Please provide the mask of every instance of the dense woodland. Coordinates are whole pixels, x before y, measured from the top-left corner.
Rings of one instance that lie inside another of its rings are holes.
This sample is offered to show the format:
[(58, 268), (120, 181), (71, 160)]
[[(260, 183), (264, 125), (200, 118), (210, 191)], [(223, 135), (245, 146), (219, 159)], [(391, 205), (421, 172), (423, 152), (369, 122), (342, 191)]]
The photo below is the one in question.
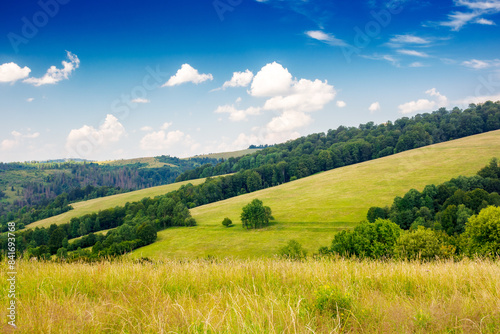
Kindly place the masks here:
[[(173, 165), (156, 168), (146, 168), (147, 164), (139, 163), (122, 166), (112, 166), (86, 162), (82, 163), (67, 162), (49, 163), (0, 163), (0, 228), (3, 233), (6, 229), (6, 222), (15, 221), (20, 228), (32, 222), (36, 221), (62, 213), (71, 209), (69, 204), (77, 201), (86, 200), (149, 187), (173, 183), (182, 172), (208, 162), (213, 162), (218, 160), (206, 158), (197, 158), (185, 160), (168, 156), (155, 157), (159, 161)], [(11, 192), (12, 200), (7, 200), (7, 191)]]
[(215, 165), (207, 164), (186, 172), (178, 177), (176, 181), (180, 181), (251, 170), (256, 171), (259, 175), (262, 188), (276, 185), (324, 171), (373, 159), (432, 144), (443, 142), (489, 131), (500, 129), (500, 102), (489, 102), (479, 105), (471, 105), (463, 111), (457, 108), (450, 111), (443, 108), (431, 113), (420, 114), (410, 118), (404, 117), (392, 122), (377, 125), (371, 122), (354, 127), (341, 126), (334, 130), (330, 130), (326, 133), (320, 133), (314, 134), (284, 143), (265, 148), (253, 154), (241, 157), (228, 159)]

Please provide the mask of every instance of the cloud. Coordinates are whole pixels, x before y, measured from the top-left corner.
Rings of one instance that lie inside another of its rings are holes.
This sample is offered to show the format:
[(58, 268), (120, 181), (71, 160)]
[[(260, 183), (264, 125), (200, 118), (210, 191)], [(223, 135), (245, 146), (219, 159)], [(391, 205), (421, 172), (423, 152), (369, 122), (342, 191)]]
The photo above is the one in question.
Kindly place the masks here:
[(313, 81), (305, 79), (301, 79), (298, 81), (294, 81), (292, 87), (290, 87), (288, 95), (281, 95), (270, 98), (265, 103), (263, 108), (266, 110), (291, 110), (303, 112), (308, 112), (320, 110), (328, 103), (333, 100), (336, 94), (334, 87), (328, 84), (326, 80), (324, 82), (317, 79)]
[(255, 76), (253, 79), (249, 93), (253, 96), (263, 97), (267, 97), (289, 93), (292, 83), (292, 76), (287, 69), (280, 64), (274, 62), (265, 65)]
[(448, 21), (438, 23), (442, 26), (450, 27), (454, 31), (459, 31), (461, 28), (470, 23), (474, 23), (484, 25), (495, 25), (493, 21), (482, 18), (483, 15), (492, 15), (500, 12), (500, 0), (478, 0), (474, 1), (460, 0), (456, 0), (454, 4), (458, 7), (465, 7), (469, 10), (468, 12), (456, 11), (448, 14)]
[(134, 98), (136, 99), (132, 99), (131, 102), (134, 103), (150, 103), (150, 100), (149, 99), (139, 98)]
[(27, 102), (31, 102), (34, 101), (34, 98), (31, 97), (26, 99)]
[(434, 88), (425, 91), (428, 96), (434, 97), (434, 100), (424, 99), (420, 99), (415, 101), (411, 101), (398, 106), (399, 112), (403, 114), (408, 114), (420, 111), (429, 111), (434, 108), (438, 108), (447, 106), (448, 102), (447, 97), (441, 94)]
[(475, 96), (470, 96), (460, 100), (456, 101), (456, 104), (460, 105), (464, 105), (467, 106), (472, 103), (477, 104), (483, 103), (487, 101), (500, 101), (500, 93), (496, 95)]
[(161, 130), (165, 130), (171, 126), (172, 124), (172, 122), (166, 122), (162, 124), (160, 128)]
[(333, 35), (316, 30), (317, 31), (306, 31), (305, 34), (311, 38), (325, 43), (330, 45), (337, 46), (347, 46), (347, 43), (342, 40), (335, 38)]
[(425, 65), (423, 63), (419, 62), (414, 62), (410, 64), (409, 67), (417, 68), (420, 67), (424, 67)]
[(247, 120), (247, 116), (250, 115), (260, 115), (260, 112), (261, 108), (255, 107), (250, 107), (246, 109), (238, 109), (233, 105), (225, 105), (221, 106), (217, 106), (219, 107), (213, 112), (218, 113), (228, 113), (229, 115), (229, 119), (234, 122)]
[(145, 131), (148, 132), (153, 130), (154, 129), (150, 126), (144, 126), (140, 128), (141, 131)]
[(167, 153), (169, 153), (164, 151), (175, 149), (188, 149), (192, 151), (198, 148), (199, 144), (195, 143), (190, 136), (179, 130), (167, 132), (164, 130), (159, 131), (153, 132), (147, 134), (141, 139), (140, 144), (140, 149), (147, 151), (161, 151)]
[(199, 74), (198, 70), (195, 69), (187, 63), (182, 65), (180, 69), (178, 70), (174, 76), (171, 76), (169, 80), (161, 86), (163, 87), (167, 86), (168, 87), (179, 85), (184, 83), (191, 82), (195, 84), (198, 84), (208, 80), (213, 80), (212, 74)]
[(27, 67), (26, 66), (22, 68), (18, 65), (15, 63), (11, 62), (9, 63), (5, 63), (1, 65), (0, 66), (0, 82), (12, 82), (12, 83), (18, 80), (28, 77), (30, 72), (31, 72), (31, 69)]
[[(273, 144), (296, 138), (301, 135), (296, 130), (310, 124), (313, 120), (310, 113), (324, 108), (326, 104), (334, 100), (336, 92), (333, 86), (326, 81), (293, 78), (290, 72), (279, 63), (273, 62), (262, 67), (253, 78), (248, 94), (255, 97), (267, 97), (262, 107), (252, 107), (241, 110), (233, 104), (218, 107), (215, 113), (228, 113), (231, 120), (236, 121), (245, 120), (248, 115), (256, 115), (264, 111), (271, 111), (277, 113), (266, 125), (252, 128), (252, 133), (248, 134), (241, 133), (236, 140), (228, 144), (227, 140), (217, 147), (218, 150), (232, 150), (247, 147), (252, 144)], [(343, 108), (346, 104), (342, 100), (336, 104)], [(242, 99), (238, 98), (236, 104)]]
[(496, 25), (496, 23), (490, 20), (484, 19), (485, 18), (480, 18), (473, 22), (475, 23), (483, 25)]
[(230, 87), (244, 87), (248, 86), (251, 82), (254, 76), (252, 72), (247, 69), (245, 72), (234, 72), (232, 77), (231, 80), (224, 82), (223, 86), (221, 87), (224, 89)]
[(101, 151), (110, 144), (118, 142), (126, 133), (125, 129), (115, 116), (108, 114), (103, 122), (98, 129), (97, 129), (92, 126), (85, 125), (78, 129), (72, 129), (67, 138), (65, 147), (69, 153), (76, 154), (81, 157), (88, 157), (93, 153)]
[(55, 84), (61, 80), (68, 79), (70, 74), (79, 67), (80, 61), (78, 57), (74, 54), (66, 50), (67, 54), (68, 61), (62, 61), (63, 68), (61, 69), (56, 68), (56, 66), (51, 66), (43, 77), (39, 78), (35, 78), (31, 77), (23, 80), (23, 82), (37, 86), (48, 84)]
[(496, 67), (500, 66), (500, 59), (490, 60), (481, 60), (473, 59), (469, 61), (463, 61), (461, 65), (475, 69), (483, 69), (491, 67)]
[(385, 61), (390, 62), (393, 66), (400, 67), (399, 60), (391, 55), (384, 55), (375, 54), (371, 55), (359, 55), (362, 57), (368, 59), (374, 60)]
[(421, 52), (413, 50), (404, 49), (400, 49), (396, 51), (400, 54), (419, 57), (425, 57), (423, 58), (429, 57), (429, 55), (423, 52)]
[(378, 102), (374, 102), (368, 107), (370, 108), (368, 108), (371, 114), (372, 114), (377, 111), (380, 110), (380, 103)]
[(395, 44), (393, 45), (400, 44), (414, 44), (421, 45), (430, 44), (431, 40), (409, 34), (404, 34), (406, 35), (395, 35), (390, 39), (390, 43)]
[(343, 101), (340, 100), (336, 102), (337, 107), (342, 108), (346, 106), (346, 103)]
[(15, 130), (11, 132), (12, 138), (10, 139), (5, 139), (0, 142), (0, 151), (11, 151), (19, 147), (23, 144), (25, 138), (26, 139), (34, 139), (39, 137), (40, 133), (38, 132), (25, 134), (23, 134)]
[(287, 133), (298, 128), (303, 127), (309, 125), (312, 121), (311, 116), (305, 113), (297, 111), (289, 110), (284, 112), (279, 116), (273, 118), (266, 126), (268, 133)]

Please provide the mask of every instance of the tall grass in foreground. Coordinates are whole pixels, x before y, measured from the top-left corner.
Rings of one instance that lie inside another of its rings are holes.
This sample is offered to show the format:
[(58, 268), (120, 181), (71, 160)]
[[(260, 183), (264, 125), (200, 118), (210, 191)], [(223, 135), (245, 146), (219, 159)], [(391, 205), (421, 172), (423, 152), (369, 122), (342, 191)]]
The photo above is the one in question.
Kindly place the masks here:
[[(18, 333), (298, 333), (496, 333), (500, 332), (500, 263), (485, 260), (456, 262), (448, 261), (432, 263), (361, 261), (339, 259), (299, 262), (271, 259), (256, 260), (228, 260), (150, 263), (140, 263), (129, 261), (88, 264), (80, 263), (67, 264), (23, 261), (18, 262), (17, 290), (18, 294)], [(9, 332), (6, 317), (7, 300), (6, 262), (2, 266), (0, 286), (4, 292), (0, 298), (2, 323), (1, 332)]]

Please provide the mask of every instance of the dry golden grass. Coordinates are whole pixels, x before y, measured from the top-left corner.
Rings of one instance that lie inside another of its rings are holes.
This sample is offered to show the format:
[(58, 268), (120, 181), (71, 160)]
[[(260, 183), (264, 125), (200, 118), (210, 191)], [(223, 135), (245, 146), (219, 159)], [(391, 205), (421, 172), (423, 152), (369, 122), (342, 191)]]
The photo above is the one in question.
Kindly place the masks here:
[[(22, 261), (18, 263), (17, 289), (18, 295), (18, 333), (341, 333), (500, 333), (500, 263), (487, 261), (437, 262), (432, 263), (361, 261), (339, 259), (295, 262), (273, 259), (247, 260), (226, 260), (216, 261), (170, 261), (153, 264), (142, 264), (129, 261), (88, 264), (79, 263), (67, 264)], [(320, 313), (315, 306), (317, 293), (325, 285), (333, 287), (352, 300), (350, 310), (341, 315), (336, 313)], [(0, 286), (4, 292), (7, 287), (6, 279), (1, 279)], [(3, 306), (8, 304), (5, 292), (0, 299)], [(6, 277), (6, 265), (4, 261), (0, 277)], [(6, 320), (6, 307), (1, 307), (0, 314)], [(9, 326), (0, 329), (7, 334)]]

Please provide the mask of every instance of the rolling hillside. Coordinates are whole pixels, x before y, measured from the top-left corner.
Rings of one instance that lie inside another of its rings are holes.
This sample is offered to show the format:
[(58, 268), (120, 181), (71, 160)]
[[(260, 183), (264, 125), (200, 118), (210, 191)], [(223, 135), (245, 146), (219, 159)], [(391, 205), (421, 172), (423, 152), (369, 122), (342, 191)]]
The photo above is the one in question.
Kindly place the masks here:
[(124, 203), (138, 201), (146, 197), (153, 197), (167, 193), (177, 189), (186, 184), (191, 183), (195, 185), (202, 183), (206, 179), (197, 179), (160, 186), (143, 189), (136, 191), (100, 198), (75, 203), (71, 204), (74, 209), (59, 215), (35, 222), (27, 226), (26, 228), (47, 227), (53, 224), (60, 224), (69, 222), (71, 218), (80, 216), (97, 211), (124, 205)]
[[(132, 257), (203, 257), (208, 255), (246, 257), (273, 256), (279, 248), (292, 238), (297, 239), (311, 252), (315, 252), (321, 246), (326, 246), (331, 242), (332, 234), (342, 228), (348, 228), (363, 220), (369, 207), (391, 205), (395, 196), (402, 195), (412, 188), (422, 190), (425, 185), (433, 183), (441, 183), (459, 175), (472, 176), (493, 157), (500, 157), (500, 130), (486, 133), (426, 147), (374, 160), (321, 173), (285, 184), (192, 209), (191, 213), (199, 225), (191, 228), (172, 228), (159, 232), (158, 241), (153, 244), (135, 251)], [(272, 208), (276, 223), (265, 229), (254, 231), (242, 230), (239, 219), (242, 207), (257, 197)], [(229, 217), (237, 225), (231, 228), (225, 228), (220, 224), (224, 217)]]

